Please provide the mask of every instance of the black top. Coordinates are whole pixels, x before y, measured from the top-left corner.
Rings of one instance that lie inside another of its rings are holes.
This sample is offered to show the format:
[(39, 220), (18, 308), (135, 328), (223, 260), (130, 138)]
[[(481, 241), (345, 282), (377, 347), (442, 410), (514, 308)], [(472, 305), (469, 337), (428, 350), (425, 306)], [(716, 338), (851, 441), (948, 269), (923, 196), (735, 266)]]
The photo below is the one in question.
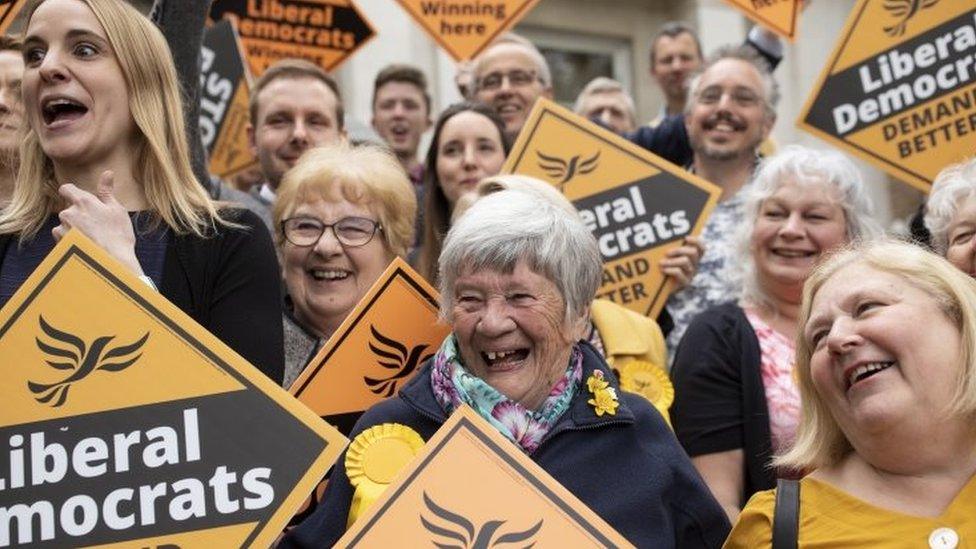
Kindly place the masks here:
[(744, 487), (740, 505), (744, 504), (752, 494), (775, 487), (775, 473), (768, 465), (772, 454), (768, 410), (760, 369), (760, 349), (757, 337), (742, 309), (736, 303), (727, 303), (706, 310), (694, 319), (678, 345), (671, 373), (676, 398), (671, 409), (671, 419), (678, 439), (691, 457), (743, 448), (745, 456)]

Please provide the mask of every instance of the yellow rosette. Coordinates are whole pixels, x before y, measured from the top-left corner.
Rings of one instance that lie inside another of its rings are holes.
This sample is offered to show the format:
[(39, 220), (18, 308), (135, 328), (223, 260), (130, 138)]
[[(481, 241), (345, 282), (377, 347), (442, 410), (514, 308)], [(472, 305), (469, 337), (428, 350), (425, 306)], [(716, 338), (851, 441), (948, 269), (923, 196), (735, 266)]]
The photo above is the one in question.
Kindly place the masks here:
[(640, 394), (649, 400), (670, 425), (668, 410), (673, 402), (674, 398), (674, 389), (666, 372), (660, 367), (650, 362), (644, 361), (632, 361), (619, 368), (621, 389), (630, 392)]
[(348, 447), (344, 463), (348, 478), (355, 490), (347, 522), (347, 528), (353, 524), (383, 493), (401, 471), (423, 447), (424, 441), (416, 431), (404, 425), (396, 423), (384, 423), (367, 429), (355, 437)]

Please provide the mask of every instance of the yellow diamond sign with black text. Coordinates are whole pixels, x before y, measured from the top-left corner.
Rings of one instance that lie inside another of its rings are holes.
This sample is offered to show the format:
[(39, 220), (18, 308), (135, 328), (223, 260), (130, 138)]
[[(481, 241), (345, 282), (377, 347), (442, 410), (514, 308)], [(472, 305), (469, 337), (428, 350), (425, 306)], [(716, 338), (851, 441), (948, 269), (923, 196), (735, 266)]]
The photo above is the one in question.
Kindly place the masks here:
[(0, 312), (0, 403), (0, 546), (169, 546), (222, 547), (268, 546), (343, 449), (347, 440), (77, 231), (72, 231), (61, 241)]
[(976, 3), (970, 0), (861, 0), (853, 10), (835, 49), (798, 121), (800, 127), (855, 154), (922, 191), (928, 191), (935, 177), (946, 165), (966, 159), (976, 151)]
[[(796, 35), (798, 14), (801, 10), (800, 5), (802, 0), (725, 0), (730, 4), (737, 8), (755, 22), (773, 31), (793, 42)], [(909, 2), (914, 0), (904, 0)]]

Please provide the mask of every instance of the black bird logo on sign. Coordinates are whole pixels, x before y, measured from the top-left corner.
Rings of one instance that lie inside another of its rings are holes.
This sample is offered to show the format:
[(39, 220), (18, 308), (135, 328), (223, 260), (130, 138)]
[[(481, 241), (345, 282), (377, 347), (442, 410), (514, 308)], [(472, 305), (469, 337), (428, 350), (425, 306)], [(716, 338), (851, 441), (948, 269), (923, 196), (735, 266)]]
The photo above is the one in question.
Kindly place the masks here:
[(426, 509), (437, 518), (447, 523), (446, 525), (438, 525), (421, 515), (420, 519), (425, 529), (430, 533), (450, 541), (443, 542), (433, 541), (434, 545), (440, 549), (486, 549), (503, 545), (518, 544), (525, 549), (534, 546), (535, 542), (532, 538), (542, 528), (543, 520), (539, 520), (535, 525), (523, 531), (500, 534), (500, 528), (505, 524), (505, 520), (490, 520), (477, 529), (471, 521), (460, 515), (439, 506), (424, 491), (423, 498)]
[(884, 27), (884, 31), (890, 36), (901, 36), (905, 33), (907, 22), (921, 10), (929, 8), (937, 4), (941, 0), (886, 0), (882, 7), (892, 15), (899, 19), (898, 23), (889, 27)]
[(365, 382), (373, 393), (387, 397), (392, 396), (395, 392), (399, 381), (404, 379), (416, 370), (417, 366), (431, 357), (434, 353), (423, 354), (428, 347), (426, 344), (418, 345), (408, 351), (407, 347), (401, 343), (383, 335), (372, 324), (370, 328), (374, 341), (369, 342), (368, 347), (377, 356), (379, 365), (387, 369), (398, 370), (390, 376), (380, 379), (368, 377), (364, 377)]
[(53, 383), (47, 384), (28, 381), (28, 387), (38, 401), (58, 408), (66, 401), (70, 387), (96, 371), (118, 372), (131, 366), (143, 355), (139, 352), (149, 337), (148, 332), (135, 342), (129, 344), (108, 348), (108, 344), (116, 337), (112, 335), (98, 337), (89, 346), (81, 338), (53, 327), (39, 315), (40, 327), (46, 337), (54, 342), (49, 342), (36, 337), (36, 345), (47, 357), (45, 361), (50, 368), (62, 371), (73, 371), (66, 379)]
[(558, 180), (558, 184), (561, 190), (563, 185), (574, 177), (579, 174), (588, 174), (592, 172), (597, 168), (600, 154), (600, 150), (588, 158), (580, 161), (581, 155), (576, 155), (572, 157), (567, 161), (557, 157), (547, 155), (539, 151), (536, 151), (539, 161), (538, 165), (550, 178)]

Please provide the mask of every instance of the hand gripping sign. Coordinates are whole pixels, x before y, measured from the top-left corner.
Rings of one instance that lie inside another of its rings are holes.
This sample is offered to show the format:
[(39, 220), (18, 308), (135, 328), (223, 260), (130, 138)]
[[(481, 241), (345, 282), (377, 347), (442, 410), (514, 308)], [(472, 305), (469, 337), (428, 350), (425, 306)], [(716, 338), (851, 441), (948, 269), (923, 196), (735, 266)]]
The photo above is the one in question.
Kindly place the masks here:
[(924, 191), (928, 190), (939, 171), (947, 165), (971, 157), (976, 148), (976, 4), (971, 0), (861, 0), (852, 11), (835, 49), (798, 121), (800, 127), (871, 162), (892, 175)]
[(755, 22), (775, 32), (792, 42), (796, 36), (798, 15), (801, 10), (801, 4), (803, 0), (725, 0), (730, 4), (738, 9)]
[(655, 155), (545, 99), (539, 99), (534, 107), (502, 169), (502, 173), (515, 173), (533, 176), (556, 185), (576, 207), (582, 219), (596, 237), (604, 263), (603, 278), (597, 297), (608, 299), (654, 319), (663, 306), (674, 284), (659, 271), (657, 263), (670, 250), (681, 245), (685, 237), (700, 233), (721, 192), (717, 187), (675, 166)]
[(77, 231), (72, 231), (60, 242), (0, 312), (0, 501), (0, 546), (267, 547), (345, 446), (346, 439)]

